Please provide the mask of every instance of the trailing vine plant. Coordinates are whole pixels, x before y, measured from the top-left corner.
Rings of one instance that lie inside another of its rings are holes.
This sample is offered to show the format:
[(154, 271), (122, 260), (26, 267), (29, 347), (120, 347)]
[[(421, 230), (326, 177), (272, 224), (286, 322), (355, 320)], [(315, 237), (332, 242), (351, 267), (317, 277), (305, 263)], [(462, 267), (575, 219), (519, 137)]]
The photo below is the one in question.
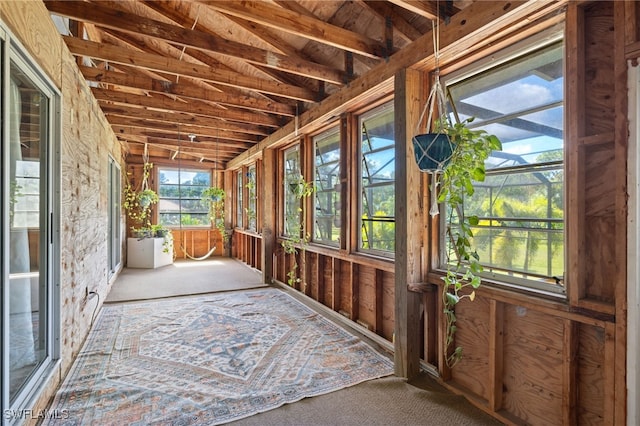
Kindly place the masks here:
[(148, 186), (148, 179), (154, 163), (145, 162), (143, 168), (143, 176), (140, 188), (133, 187), (128, 178), (130, 173), (127, 174), (126, 184), (124, 188), (123, 199), (122, 204), (126, 211), (128, 216), (136, 226), (132, 226), (132, 231), (139, 229), (151, 231), (151, 211), (152, 205), (156, 204), (159, 200), (157, 193)]
[(462, 356), (462, 347), (458, 346), (451, 350), (456, 332), (456, 322), (455, 307), (462, 300), (467, 298), (473, 301), (475, 297), (475, 291), (481, 284), (480, 272), (483, 270), (476, 250), (472, 248), (471, 242), (473, 237), (472, 227), (477, 226), (480, 220), (474, 215), (465, 216), (463, 210), (464, 197), (474, 195), (474, 182), (481, 182), (485, 180), (485, 161), (494, 150), (501, 150), (502, 146), (499, 139), (483, 130), (472, 130), (467, 126), (475, 119), (471, 117), (459, 123), (451, 124), (445, 121), (439, 121), (435, 124), (438, 131), (447, 134), (454, 148), (450, 162), (445, 166), (439, 183), (440, 187), (438, 202), (446, 202), (448, 207), (448, 218), (445, 232), (449, 246), (449, 256), (442, 294), (446, 326), (444, 353), (447, 366), (451, 368), (459, 362)]
[(225, 193), (224, 189), (214, 186), (203, 190), (202, 195), (203, 201), (207, 202), (209, 206), (209, 217), (211, 221), (220, 233), (223, 243), (226, 244), (228, 240), (228, 235), (225, 227), (224, 218), (224, 207)]
[(287, 209), (285, 220), (286, 225), (287, 237), (281, 243), (285, 254), (292, 255), (293, 261), (287, 274), (287, 285), (293, 287), (302, 280), (298, 276), (298, 266), (297, 258), (299, 251), (304, 256), (306, 246), (310, 240), (310, 234), (305, 232), (304, 225), (304, 211), (305, 199), (310, 196), (315, 192), (315, 188), (314, 183), (305, 181), (303, 176), (299, 175), (294, 175), (287, 178), (287, 187), (297, 204), (296, 208), (291, 209)]

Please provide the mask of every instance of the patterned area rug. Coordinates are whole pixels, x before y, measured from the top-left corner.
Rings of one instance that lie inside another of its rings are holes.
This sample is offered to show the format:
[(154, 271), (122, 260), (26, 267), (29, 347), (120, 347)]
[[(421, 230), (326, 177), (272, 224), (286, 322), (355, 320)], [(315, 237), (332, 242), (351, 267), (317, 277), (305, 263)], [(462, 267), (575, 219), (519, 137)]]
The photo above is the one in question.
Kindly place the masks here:
[(82, 425), (92, 424), (109, 425), (186, 425), (226, 423), (309, 397), (320, 395), (372, 379), (393, 374), (392, 362), (360, 340), (278, 289), (266, 289), (104, 306), (68, 376), (55, 397), (51, 410), (64, 410), (66, 419), (52, 419), (47, 424)]

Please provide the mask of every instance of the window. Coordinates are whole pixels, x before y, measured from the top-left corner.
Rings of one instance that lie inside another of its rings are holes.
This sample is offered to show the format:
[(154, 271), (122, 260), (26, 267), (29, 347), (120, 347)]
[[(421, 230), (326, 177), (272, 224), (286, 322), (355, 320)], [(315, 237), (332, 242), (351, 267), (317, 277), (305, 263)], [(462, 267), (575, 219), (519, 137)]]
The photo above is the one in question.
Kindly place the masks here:
[(165, 168), (159, 168), (159, 198), (158, 207), (160, 224), (168, 227), (187, 226), (210, 226), (209, 210), (208, 205), (202, 198), (202, 192), (211, 186), (211, 173), (207, 170), (188, 170)]
[(59, 191), (60, 185), (59, 157), (60, 135), (60, 93), (18, 43), (13, 40), (0, 25), (0, 95), (0, 120), (3, 136), (0, 140), (1, 161), (0, 192), (2, 210), (0, 214), (0, 233), (2, 260), (0, 268), (3, 295), (0, 299), (2, 346), (2, 374), (0, 407), (3, 413), (30, 408), (29, 401), (36, 393), (45, 378), (53, 373), (54, 366), (60, 355), (59, 289), (60, 241), (59, 235), (60, 209)]
[(109, 190), (108, 197), (108, 233), (109, 237), (108, 242), (108, 248), (109, 252), (108, 256), (109, 268), (109, 272), (110, 276), (117, 272), (121, 262), (121, 208), (121, 170), (119, 164), (109, 155), (109, 177), (108, 186)]
[(246, 209), (248, 225), (248, 229), (252, 231), (257, 231), (257, 202), (256, 179), (256, 166), (254, 165), (248, 168), (247, 179), (246, 185), (248, 192), (247, 209)]
[[(512, 58), (499, 65), (463, 79), (446, 84), (461, 120), (474, 115), (473, 127), (482, 128), (495, 135), (502, 141), (503, 151), (495, 152), (487, 161), (486, 182), (478, 183), (474, 195), (464, 201), (463, 215), (478, 215), (480, 222), (474, 229), (473, 246), (477, 251), (488, 275), (503, 282), (562, 293), (564, 289), (561, 284), (564, 271), (564, 226), (563, 47), (561, 41), (530, 51), (524, 56)], [(442, 230), (451, 216), (444, 214)]]
[(236, 226), (240, 228), (243, 227), (243, 194), (244, 190), (243, 181), (243, 175), (241, 170), (236, 173), (236, 199), (237, 203), (236, 216)]
[(313, 138), (315, 154), (315, 185), (314, 226), (313, 241), (320, 243), (338, 246), (340, 241), (341, 217), (340, 159), (340, 133), (338, 127), (323, 133)]
[(288, 149), (284, 153), (284, 178), (283, 182), (284, 190), (284, 236), (299, 237), (301, 222), (301, 209), (300, 200), (296, 195), (298, 186), (302, 177), (300, 163), (300, 157), (299, 146)]
[(395, 249), (395, 169), (394, 112), (392, 103), (388, 103), (361, 116), (359, 122), (359, 127), (361, 131), (360, 142), (361, 161), (360, 210), (360, 236), (359, 249), (367, 251), (375, 251), (385, 254), (393, 253)]

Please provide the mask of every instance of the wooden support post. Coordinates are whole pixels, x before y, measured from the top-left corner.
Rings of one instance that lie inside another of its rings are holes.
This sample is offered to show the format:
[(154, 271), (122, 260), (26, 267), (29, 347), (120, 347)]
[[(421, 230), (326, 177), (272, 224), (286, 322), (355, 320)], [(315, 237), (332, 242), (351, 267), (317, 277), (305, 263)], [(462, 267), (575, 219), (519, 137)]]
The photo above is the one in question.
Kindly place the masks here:
[(384, 271), (377, 269), (375, 271), (375, 278), (374, 282), (375, 290), (375, 318), (374, 331), (380, 335), (382, 331), (383, 317), (383, 287)]
[(499, 411), (502, 405), (503, 375), (503, 336), (504, 334), (503, 329), (504, 315), (503, 304), (492, 299), (490, 302), (489, 322), (490, 320), (489, 328), (490, 337), (489, 346), (489, 365), (490, 369), (489, 376), (490, 383), (489, 396), (489, 408), (493, 411)]
[(351, 319), (355, 321), (360, 317), (359, 309), (360, 303), (360, 283), (358, 279), (359, 273), (359, 265), (352, 262), (350, 264), (350, 275), (349, 279), (351, 291), (350, 305), (350, 309)]
[(627, 232), (628, 208), (627, 199), (628, 195), (627, 186), (627, 161), (629, 137), (628, 128), (628, 98), (627, 79), (628, 67), (625, 55), (625, 2), (615, 2), (614, 7), (614, 67), (615, 125), (614, 129), (615, 139), (614, 155), (616, 165), (615, 222), (615, 258), (617, 263), (614, 295), (615, 299), (616, 330), (615, 337), (615, 362), (613, 371), (615, 371), (615, 424), (626, 424), (627, 402), (626, 372), (627, 358), (627, 312), (628, 308), (627, 297)]
[(615, 392), (610, 391), (615, 388), (615, 384), (617, 372), (615, 367), (616, 351), (616, 324), (607, 322), (605, 326), (604, 357), (604, 365), (609, 367), (604, 369), (604, 397), (603, 420), (605, 425), (614, 425), (618, 424), (615, 420), (615, 413), (617, 402)]
[(274, 262), (273, 258), (275, 250), (277, 222), (276, 217), (276, 199), (275, 195), (277, 173), (275, 173), (276, 163), (276, 152), (272, 149), (264, 149), (262, 156), (262, 160), (260, 164), (262, 168), (260, 175), (263, 176), (261, 180), (262, 186), (258, 187), (260, 196), (258, 198), (260, 205), (259, 209), (262, 213), (261, 217), (262, 221), (261, 227), (262, 231), (262, 237), (261, 241), (262, 247), (262, 257), (260, 260), (263, 279), (263, 283), (271, 283), (274, 277)]
[(420, 207), (420, 172), (414, 160), (412, 141), (412, 133), (420, 116), (421, 82), (421, 73), (415, 70), (405, 69), (396, 73), (394, 106), (395, 112), (395, 170), (396, 174), (395, 187), (395, 211), (396, 227), (395, 245), (396, 249), (395, 292), (395, 351), (394, 355), (396, 376), (411, 378), (420, 373), (420, 294), (408, 290), (407, 283), (420, 282), (421, 268), (421, 236), (422, 213)]
[(577, 305), (579, 300), (584, 296), (585, 270), (583, 263), (584, 253), (584, 202), (583, 149), (577, 142), (583, 134), (585, 116), (584, 107), (585, 103), (584, 96), (584, 49), (582, 44), (584, 27), (584, 16), (582, 10), (577, 3), (570, 2), (567, 7), (566, 48), (567, 61), (566, 66), (566, 116), (573, 118), (566, 123), (566, 162), (566, 192), (567, 196), (566, 219), (567, 256), (566, 279), (567, 291), (571, 305)]
[(578, 323), (565, 318), (563, 322), (563, 375), (562, 382), (563, 386), (562, 393), (562, 413), (563, 415), (562, 424), (568, 426), (577, 424), (577, 414), (576, 410), (577, 402), (577, 364), (576, 360), (578, 352), (579, 334)]
[(332, 270), (331, 284), (331, 297), (330, 306), (334, 311), (338, 311), (340, 309), (339, 300), (339, 292), (340, 294), (339, 286), (341, 274), (340, 268), (341, 266), (341, 260), (334, 258), (332, 258), (332, 265), (331, 272)]

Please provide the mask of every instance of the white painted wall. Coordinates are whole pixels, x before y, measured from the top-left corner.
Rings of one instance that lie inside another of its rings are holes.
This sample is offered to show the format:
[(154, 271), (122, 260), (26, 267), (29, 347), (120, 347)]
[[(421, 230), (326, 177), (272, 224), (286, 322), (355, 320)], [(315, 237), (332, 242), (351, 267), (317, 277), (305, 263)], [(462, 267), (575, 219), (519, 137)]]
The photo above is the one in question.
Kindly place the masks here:
[(627, 425), (632, 426), (640, 424), (640, 409), (639, 405), (640, 391), (640, 370), (637, 365), (640, 358), (640, 263), (639, 259), (640, 251), (640, 187), (639, 183), (640, 165), (640, 152), (638, 148), (640, 115), (640, 67), (630, 67), (628, 75), (629, 105), (629, 138), (627, 182), (628, 186), (628, 236), (627, 289), (628, 311), (627, 338)]

